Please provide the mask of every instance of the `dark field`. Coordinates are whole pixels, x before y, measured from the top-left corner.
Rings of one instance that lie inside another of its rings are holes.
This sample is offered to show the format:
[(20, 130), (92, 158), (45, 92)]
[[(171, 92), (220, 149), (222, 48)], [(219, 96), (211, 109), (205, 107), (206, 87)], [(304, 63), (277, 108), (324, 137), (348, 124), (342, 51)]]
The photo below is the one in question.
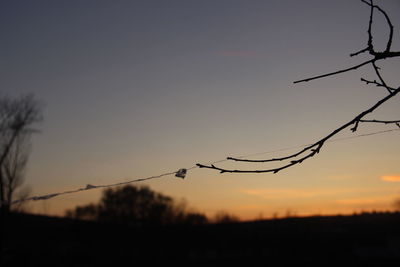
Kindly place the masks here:
[(248, 266), (294, 266), (298, 264), (320, 266), (400, 266), (400, 213), (378, 213), (349, 216), (295, 218), (228, 224), (193, 226), (169, 226), (137, 227), (122, 225), (105, 224), (39, 216), (16, 214), (10, 214), (3, 223), (1, 266), (145, 266), (149, 265), (168, 266), (225, 266), (233, 265)]

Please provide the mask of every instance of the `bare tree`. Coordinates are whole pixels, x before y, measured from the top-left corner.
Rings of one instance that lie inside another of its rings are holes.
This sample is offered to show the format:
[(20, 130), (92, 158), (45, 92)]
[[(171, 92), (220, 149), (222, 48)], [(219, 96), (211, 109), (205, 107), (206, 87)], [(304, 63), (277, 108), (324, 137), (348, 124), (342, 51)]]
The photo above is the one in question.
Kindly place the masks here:
[(14, 99), (6, 97), (0, 97), (0, 204), (1, 209), (5, 211), (9, 210), (13, 195), (17, 188), (22, 185), (25, 170), (30, 148), (29, 143), (30, 135), (36, 131), (31, 127), (42, 119), (41, 108), (39, 104), (31, 94)]
[(30, 146), (27, 134), (18, 135), (3, 162), (2, 168), (3, 184), (3, 189), (4, 199), (5, 203), (12, 203), (13, 199), (13, 196), (17, 189), (21, 188), (24, 181), (25, 173), (29, 155), (30, 151)]
[[(201, 164), (196, 165), (201, 168), (207, 168), (219, 171), (222, 173), (265, 173), (270, 172), (275, 173), (301, 163), (319, 153), (326, 142), (339, 133), (349, 128), (352, 132), (356, 132), (361, 123), (389, 124), (396, 125), (400, 128), (400, 120), (391, 120), (367, 119), (366, 116), (373, 113), (376, 109), (380, 107), (390, 99), (400, 93), (400, 87), (395, 88), (389, 85), (384, 79), (381, 73), (381, 69), (377, 64), (377, 62), (397, 57), (400, 57), (400, 51), (392, 51), (392, 44), (394, 28), (392, 23), (387, 13), (379, 6), (374, 4), (374, 0), (360, 0), (370, 7), (370, 13), (368, 27), (368, 38), (366, 47), (349, 55), (352, 57), (365, 53), (369, 53), (371, 59), (357, 65), (344, 69), (296, 81), (293, 83), (309, 82), (309, 81), (352, 71), (368, 65), (372, 67), (378, 79), (370, 80), (362, 78), (360, 80), (368, 85), (373, 85), (382, 88), (386, 91), (386, 96), (381, 99), (349, 121), (334, 130), (329, 134), (314, 143), (309, 145), (297, 152), (283, 157), (263, 159), (260, 160), (228, 157), (227, 160), (239, 162), (256, 163), (260, 163), (283, 162), (280, 166), (272, 168), (244, 170), (242, 169), (227, 169), (219, 167), (214, 164), (207, 165)], [(384, 16), (389, 29), (389, 32), (386, 44), (385, 50), (381, 51), (377, 51), (374, 46), (372, 28), (376, 11), (380, 13)]]

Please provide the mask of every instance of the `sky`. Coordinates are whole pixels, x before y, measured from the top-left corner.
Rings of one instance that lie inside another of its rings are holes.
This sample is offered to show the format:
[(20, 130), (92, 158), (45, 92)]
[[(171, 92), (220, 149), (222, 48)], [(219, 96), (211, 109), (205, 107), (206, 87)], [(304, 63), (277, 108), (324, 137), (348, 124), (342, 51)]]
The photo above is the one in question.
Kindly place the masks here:
[[(89, 184), (108, 184), (146, 177), (224, 159), (228, 156), (239, 156), (282, 149), (307, 144), (317, 140), (348, 121), (386, 95), (385, 89), (364, 85), (359, 78), (376, 79), (371, 67), (306, 83), (292, 84), (297, 80), (355, 65), (369, 58), (367, 54), (350, 59), (349, 54), (364, 48), (367, 42), (369, 7), (358, 0), (303, 0), (201, 0), (131, 0), (71, 0), (67, 1), (53, 0), (6, 0), (0, 2), (0, 94), (15, 97), (32, 92), (43, 105), (43, 122), (36, 126), (41, 132), (32, 137), (32, 150), (25, 182), (34, 196), (79, 188)], [(399, 131), (326, 144), (319, 155), (277, 174), (220, 174), (212, 170), (194, 168), (183, 180), (172, 176), (140, 183), (177, 199), (185, 199), (190, 207), (211, 216), (221, 210), (235, 214), (244, 220), (260, 217), (283, 216), (288, 213), (300, 215), (333, 214), (392, 209), (394, 200), (400, 196)], [(92, 190), (28, 204), (32, 212), (60, 215), (78, 205), (98, 202), (102, 190)], [(381, 0), (380, 4), (388, 13), (397, 31), (393, 42), (393, 50), (399, 50), (400, 4), (399, 0)], [(397, 88), (399, 83), (399, 60), (388, 60), (379, 64), (386, 81)], [(368, 118), (374, 119), (400, 119), (397, 96)], [(382, 16), (377, 16), (373, 30), (377, 49), (384, 47), (388, 30)], [(361, 125), (356, 135), (396, 128), (388, 125)], [(223, 162), (218, 166), (253, 169), (254, 165), (235, 165)], [(258, 158), (281, 156), (283, 152), (262, 154)], [(355, 136), (349, 130), (336, 137)]]

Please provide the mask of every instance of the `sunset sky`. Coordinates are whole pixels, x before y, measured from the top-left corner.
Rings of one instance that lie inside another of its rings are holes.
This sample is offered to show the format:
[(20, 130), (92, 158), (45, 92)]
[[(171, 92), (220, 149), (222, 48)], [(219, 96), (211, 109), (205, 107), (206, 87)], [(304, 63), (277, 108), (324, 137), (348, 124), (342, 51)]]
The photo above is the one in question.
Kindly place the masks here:
[[(42, 131), (32, 138), (32, 151), (26, 176), (26, 185), (30, 186), (33, 196), (80, 188), (88, 184), (111, 184), (155, 175), (235, 156), (271, 151), (312, 143), (348, 121), (386, 95), (386, 90), (362, 83), (359, 78), (376, 79), (370, 65), (353, 72), (305, 83), (293, 84), (295, 80), (329, 72), (361, 63), (368, 55), (350, 58), (349, 54), (366, 47), (369, 7), (358, 0), (197, 0), (95, 0), (24, 0), (5, 0), (0, 3), (0, 95), (17, 96), (32, 92), (43, 104), (44, 121), (36, 126)], [(285, 215), (288, 211), (300, 215), (350, 213), (357, 211), (392, 209), (394, 200), (400, 196), (400, 131), (328, 143), (319, 155), (299, 165), (276, 174), (220, 174), (212, 170), (197, 168), (189, 171), (185, 180), (171, 176), (142, 183), (159, 192), (187, 201), (190, 207), (210, 215), (223, 210), (247, 219)], [(33, 212), (60, 215), (67, 209), (99, 200), (101, 190), (92, 190), (28, 204)], [(400, 0), (381, 0), (380, 4), (388, 13), (395, 27), (393, 50), (400, 50)], [(400, 85), (400, 61), (395, 59), (379, 63), (386, 82), (396, 88)], [(400, 120), (399, 97), (397, 96), (368, 118)], [(377, 16), (373, 30), (377, 48), (384, 48), (388, 29), (382, 16)], [(360, 125), (357, 135), (396, 128), (383, 125)], [(222, 163), (218, 166), (252, 169), (254, 165)], [(292, 149), (277, 153), (267, 153), (256, 157), (273, 157), (297, 151)], [(349, 130), (336, 137), (355, 136)]]

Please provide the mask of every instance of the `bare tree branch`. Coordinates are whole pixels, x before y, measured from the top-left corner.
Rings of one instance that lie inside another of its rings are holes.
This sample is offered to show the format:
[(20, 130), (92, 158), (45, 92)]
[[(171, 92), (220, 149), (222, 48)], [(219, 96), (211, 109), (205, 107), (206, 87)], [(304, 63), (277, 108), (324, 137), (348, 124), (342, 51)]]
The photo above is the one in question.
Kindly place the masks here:
[(362, 78), (361, 77), (361, 81), (365, 82), (367, 85), (372, 84), (376, 85), (378, 87), (383, 87), (391, 92), (396, 90), (395, 88), (388, 86), (378, 82), (375, 80), (371, 81), (373, 80), (369, 80)]
[[(400, 92), (400, 86), (399, 88), (379, 101), (371, 107), (358, 115), (355, 118), (336, 129), (326, 136), (313, 144), (306, 147), (298, 152), (285, 157), (268, 159), (262, 160), (257, 160), (245, 159), (229, 157), (226, 159), (240, 162), (263, 163), (277, 161), (283, 161), (296, 158), (301, 155), (305, 154), (306, 155), (298, 159), (293, 160), (289, 163), (281, 167), (269, 169), (259, 170), (229, 170), (217, 167), (214, 165), (209, 165), (197, 164), (198, 167), (203, 168), (215, 169), (223, 173), (229, 172), (234, 173), (260, 173), (271, 172), (276, 173), (282, 170), (292, 166), (300, 163), (320, 152), (321, 149), (325, 143), (327, 141), (338, 133), (352, 125), (356, 125), (350, 129), (355, 132), (360, 122), (373, 122), (369, 120), (362, 120), (367, 114), (371, 113), (387, 101), (392, 98)], [(400, 121), (394, 121), (386, 123), (397, 123)], [(380, 121), (375, 121), (375, 122), (384, 123)]]
[[(375, 8), (384, 15), (384, 16), (389, 27), (389, 35), (387, 43), (385, 52), (389, 52), (391, 49), (391, 48), (393, 37), (394, 28), (392, 23), (388, 15), (382, 8), (377, 5), (374, 5), (372, 0), (368, 3), (368, 2), (364, 0), (360, 0), (364, 3), (370, 6), (371, 7), (371, 11), (369, 27), (368, 34), (369, 32), (369, 37), (371, 41), (371, 46), (372, 44), (372, 31), (371, 33), (372, 22), (373, 12), (374, 8)], [(373, 49), (372, 45), (370, 49)]]
[(371, 59), (371, 60), (366, 61), (358, 65), (348, 68), (333, 72), (321, 75), (316, 76), (309, 78), (304, 79), (295, 81), (292, 83), (296, 83), (307, 82), (313, 80), (327, 77), (339, 74), (353, 70), (355, 70), (365, 65), (372, 63), (375, 59)]
[(400, 123), (400, 120), (390, 120), (392, 121), (378, 120), (375, 119), (371, 120), (360, 120), (360, 122), (364, 122), (369, 123), (367, 122), (374, 123), (390, 124), (395, 124)]
[[(325, 74), (312, 77), (296, 81), (294, 83), (306, 82), (355, 70), (366, 65), (371, 64), (374, 69), (379, 81), (374, 80), (372, 81), (361, 78), (361, 80), (367, 84), (373, 84), (379, 87), (383, 87), (387, 90), (389, 94), (377, 102), (369, 108), (360, 113), (350, 121), (337, 128), (327, 135), (316, 142), (306, 147), (295, 153), (283, 157), (264, 159), (249, 159), (229, 157), (226, 159), (237, 162), (258, 163), (285, 162), (280, 167), (252, 170), (226, 169), (213, 165), (196, 164), (200, 168), (206, 168), (216, 170), (222, 173), (265, 173), (270, 172), (275, 173), (303, 162), (319, 153), (321, 149), (327, 141), (337, 134), (351, 126), (350, 130), (355, 133), (361, 123), (393, 124), (400, 127), (400, 120), (374, 120), (364, 119), (368, 114), (372, 113), (390, 99), (396, 96), (400, 91), (400, 87), (396, 88), (388, 86), (380, 72), (380, 68), (376, 64), (377, 61), (400, 56), (400, 52), (396, 52), (390, 51), (393, 37), (393, 26), (386, 12), (376, 5), (374, 5), (373, 0), (368, 1), (364, 0), (360, 0), (370, 6), (370, 16), (368, 26), (368, 36), (367, 47), (351, 54), (351, 58), (367, 51), (373, 58), (355, 66)], [(386, 46), (385, 52), (377, 52), (374, 50), (372, 28), (375, 8), (385, 16), (390, 29), (389, 37)]]
[[(385, 11), (378, 6), (373, 4), (373, 1), (368, 2), (364, 0), (360, 0), (371, 7), (370, 18), (369, 17), (368, 32), (367, 30), (368, 36), (367, 47), (357, 52), (350, 54), (351, 58), (365, 52), (369, 52), (373, 57), (372, 59), (364, 62), (355, 66), (337, 71), (300, 80), (294, 82), (294, 83), (307, 82), (313, 80), (335, 75), (354, 70), (371, 63), (375, 66), (375, 62), (379, 60), (400, 56), (400, 52), (391, 51), (391, 47), (392, 43), (394, 27), (389, 17)], [(388, 40), (386, 46), (385, 52), (379, 52), (375, 51), (373, 44), (372, 24), (373, 24), (374, 9), (379, 10), (385, 17), (388, 25), (390, 29)], [(377, 75), (380, 76), (380, 74)]]
[(382, 77), (379, 70), (381, 69), (375, 64), (377, 63), (373, 62), (372, 61), (372, 65), (374, 69), (376, 74), (384, 88), (386, 88), (389, 93), (389, 95), (392, 91), (388, 87), (386, 83)]

